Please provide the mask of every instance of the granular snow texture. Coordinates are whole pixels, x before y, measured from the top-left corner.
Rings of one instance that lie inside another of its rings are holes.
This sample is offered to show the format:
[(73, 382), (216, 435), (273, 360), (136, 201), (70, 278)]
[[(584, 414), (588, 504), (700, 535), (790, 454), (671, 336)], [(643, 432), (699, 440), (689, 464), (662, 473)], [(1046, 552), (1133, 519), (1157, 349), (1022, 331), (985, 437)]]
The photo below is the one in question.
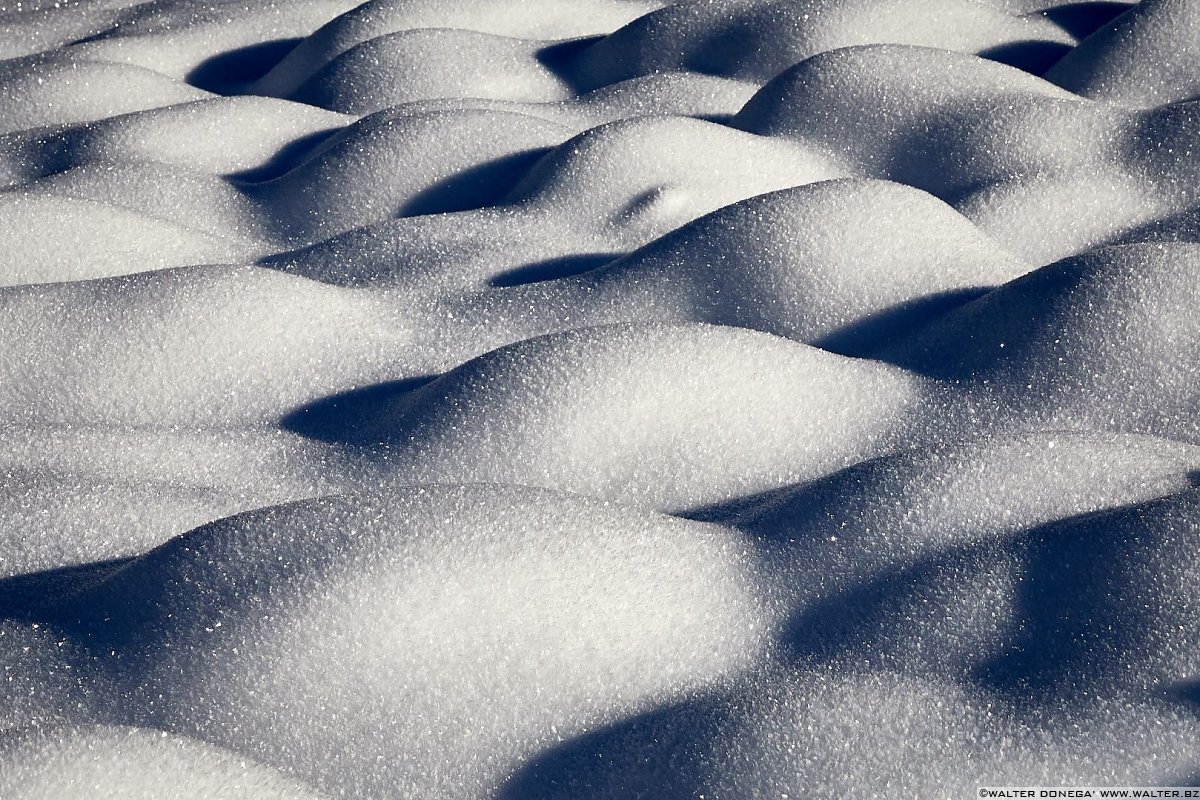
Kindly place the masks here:
[(982, 785), (1200, 785), (1200, 0), (250, 0), (21, 0), (0, 8), (0, 798), (563, 800), (967, 797)]

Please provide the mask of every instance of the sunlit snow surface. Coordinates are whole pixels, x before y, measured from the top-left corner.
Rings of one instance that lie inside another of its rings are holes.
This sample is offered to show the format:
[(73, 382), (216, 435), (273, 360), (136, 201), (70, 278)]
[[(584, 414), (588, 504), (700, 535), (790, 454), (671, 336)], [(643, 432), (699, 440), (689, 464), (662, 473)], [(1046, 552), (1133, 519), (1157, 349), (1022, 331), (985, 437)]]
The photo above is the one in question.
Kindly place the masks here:
[(0, 643), (0, 798), (419, 798), (433, 800), (967, 797), (980, 785), (1200, 783), (1200, 0), (1059, 3), (1049, 0), (418, 0), (28, 0), (0, 3)]

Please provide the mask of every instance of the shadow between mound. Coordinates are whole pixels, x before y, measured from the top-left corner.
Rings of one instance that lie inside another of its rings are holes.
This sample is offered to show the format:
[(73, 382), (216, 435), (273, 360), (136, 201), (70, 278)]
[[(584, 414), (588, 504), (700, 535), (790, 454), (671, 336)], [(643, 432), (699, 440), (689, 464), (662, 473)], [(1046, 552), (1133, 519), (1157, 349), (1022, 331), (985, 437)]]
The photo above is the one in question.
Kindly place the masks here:
[(916, 333), (937, 318), (979, 298), (991, 291), (991, 286), (940, 292), (913, 299), (876, 312), (856, 320), (810, 343), (815, 346), (842, 355), (860, 358), (874, 358), (883, 349)]
[[(1053, 700), (1083, 691), (1112, 678), (1133, 686), (1141, 679), (1149, 685), (1159, 681), (1153, 674), (1157, 649), (1150, 631), (1156, 615), (1170, 614), (1156, 585), (1147, 584), (1136, 570), (1171, 550), (1171, 543), (1144, 528), (1141, 519), (1171, 508), (1179, 495), (1067, 518), (1030, 529), (1015, 544), (1025, 565), (1015, 598), (1018, 635), (1004, 653), (981, 664), (974, 675), (976, 681), (1004, 694)], [(1164, 585), (1178, 582), (1178, 575), (1163, 575)]]
[(1081, 2), (1052, 7), (1039, 13), (1076, 39), (1082, 40), (1120, 15), (1134, 8), (1136, 4), (1106, 1), (1097, 2)]
[[(755, 511), (759, 507), (796, 492), (798, 488), (810, 484), (811, 480), (777, 487), (742, 495), (707, 505), (693, 507), (671, 513), (674, 516), (695, 521), (738, 527), (736, 520), (741, 515)], [(824, 476), (815, 480), (823, 480), (833, 476)]]
[(1098, 243), (1097, 247), (1153, 242), (1200, 243), (1200, 207), (1193, 207), (1178, 213), (1146, 222), (1117, 232)]
[(225, 177), (243, 185), (250, 185), (268, 182), (289, 172), (309, 159), (317, 148), (343, 129), (337, 127), (307, 135), (294, 140), (283, 146), (263, 164), (257, 167), (233, 173), (227, 173)]
[[(994, 539), (935, 551), (915, 563), (889, 568), (795, 610), (780, 634), (781, 654), (797, 668), (852, 666), (856, 669), (891, 670), (939, 675), (957, 680), (967, 677), (967, 673), (945, 674), (952, 664), (968, 665), (982, 641), (959, 640), (955, 637), (936, 637), (934, 647), (927, 651), (928, 640), (913, 648), (911, 625), (920, 624), (922, 615), (933, 616), (954, 606), (939, 606), (942, 594), (956, 583), (976, 583), (990, 570), (1013, 562), (1003, 542)], [(959, 651), (950, 653), (943, 649), (949, 640), (954, 642)], [(1006, 642), (995, 640), (992, 644), (1002, 647)]]
[(217, 54), (201, 62), (184, 76), (185, 82), (199, 89), (223, 95), (241, 94), (246, 86), (265, 75), (301, 42), (303, 38), (288, 38), (257, 43)]
[(12, 576), (0, 579), (0, 618), (32, 622), (47, 622), (66, 628), (78, 628), (78, 620), (70, 617), (70, 604), (77, 596), (102, 584), (137, 557), (128, 557)]
[[(1147, 534), (1139, 523), (1143, 515), (1171, 508), (1178, 494), (1160, 499), (1067, 517), (1022, 531), (940, 549), (912, 563), (897, 566), (804, 603), (793, 612), (779, 637), (783, 655), (797, 668), (838, 665), (930, 673), (968, 683), (1006, 698), (1017, 710), (1043, 708), (1088, 692), (1103, 691), (1114, 680), (1131, 686), (1146, 677), (1148, 686), (1157, 682), (1153, 640), (1146, 632), (1147, 623), (1168, 612), (1157, 610), (1162, 597), (1154, 586), (1146, 587), (1136, 565), (1152, 564), (1155, 558), (1171, 551), (1172, 542)], [(970, 618), (979, 622), (965, 638), (953, 627), (939, 634), (941, 616), (950, 621), (973, 607)], [(1200, 683), (1178, 686), (1172, 699), (1200, 706)], [(1178, 575), (1165, 575), (1167, 584), (1179, 584)], [(811, 565), (815, 575), (823, 570), (819, 563)]]
[[(554, 148), (546, 147), (514, 153), (477, 164), (454, 173), (416, 193), (396, 211), (395, 216), (413, 216), (464, 211), (499, 205), (534, 164)], [(364, 220), (363, 225), (371, 221)]]
[(636, 716), (576, 738), (541, 754), (517, 771), (495, 795), (497, 800), (599, 800), (603, 798), (652, 798), (656, 800), (694, 800), (704, 788), (710, 743), (722, 729), (730, 716), (730, 705), (715, 695), (686, 700)]
[(493, 276), (489, 282), (490, 287), (506, 288), (576, 276), (599, 268), (621, 257), (622, 254), (595, 253), (568, 255), (522, 265)]
[(981, 51), (977, 54), (983, 58), (1005, 64), (1040, 77), (1071, 50), (1071, 46), (1062, 43), (1043, 40), (1025, 40), (1001, 44)]
[(1192, 707), (1195, 712), (1200, 713), (1200, 678), (1190, 678), (1166, 688), (1162, 694), (1170, 700), (1183, 703)]
[(439, 377), (435, 375), (426, 375), (359, 388), (327, 397), (296, 409), (287, 414), (280, 423), (285, 430), (312, 439), (330, 443), (366, 446), (381, 444), (376, 437), (367, 433), (378, 429), (378, 420), (390, 414), (393, 407), (404, 396)]
[(555, 43), (536, 51), (535, 57), (538, 62), (566, 84), (577, 97), (598, 87), (583, 79), (575, 65), (576, 59), (586, 50), (607, 36), (598, 35)]

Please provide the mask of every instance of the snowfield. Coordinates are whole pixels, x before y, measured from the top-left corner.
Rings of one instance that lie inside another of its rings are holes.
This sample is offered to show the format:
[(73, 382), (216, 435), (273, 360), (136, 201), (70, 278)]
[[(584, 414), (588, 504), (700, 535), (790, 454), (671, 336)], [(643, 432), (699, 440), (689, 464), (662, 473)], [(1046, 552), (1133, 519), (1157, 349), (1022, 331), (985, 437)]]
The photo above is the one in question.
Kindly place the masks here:
[(978, 786), (1200, 785), (1200, 0), (151, 0), (0, 1), (0, 799), (715, 800), (976, 797)]

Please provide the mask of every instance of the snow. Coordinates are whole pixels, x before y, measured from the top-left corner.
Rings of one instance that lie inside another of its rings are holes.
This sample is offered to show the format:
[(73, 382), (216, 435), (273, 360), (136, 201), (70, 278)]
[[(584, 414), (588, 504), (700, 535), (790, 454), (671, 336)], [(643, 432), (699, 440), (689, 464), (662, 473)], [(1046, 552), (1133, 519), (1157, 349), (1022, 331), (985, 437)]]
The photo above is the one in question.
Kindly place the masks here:
[(1197, 58), (1193, 45), (1200, 33), (1200, 9), (1185, 0), (1147, 0), (1111, 22), (1069, 53), (1046, 74), (1049, 79), (1085, 97), (1112, 101), (1136, 107), (1152, 108), (1175, 102), (1200, 99), (1200, 81), (1196, 78)]
[(1200, 2), (1024, 0), (320, 0), (25, 0), (0, 4), (0, 782), (1, 798), (690, 798), (959, 797), (982, 785), (1185, 784), (1199, 781), (1200, 327)]
[(1191, 443), (1197, 442), (1197, 391), (1193, 302), (1200, 248), (1192, 243), (1142, 243), (1099, 249), (1043, 267), (953, 311), (898, 347), (893, 360), (919, 371), (962, 382), (976, 392), (998, 398), (1006, 416), (1051, 429), (1128, 431), (1155, 434)]
[(110, 726), (64, 726), (41, 732), (31, 732), (7, 743), (0, 757), (0, 789), (8, 796), (81, 800), (86, 798), (125, 799), (232, 800), (249, 797), (273, 800), (316, 800), (320, 795), (269, 768), (251, 764), (235, 754), (187, 738), (145, 729)]
[(332, 792), (397, 797), (484, 796), (521, 757), (587, 728), (677, 697), (743, 669), (762, 647), (768, 618), (757, 594), (744, 543), (730, 530), (538, 489), (429, 486), (309, 501), (257, 511), (200, 528), (133, 562), (97, 594), (81, 600), (92, 642), (102, 642), (124, 683), (134, 719), (195, 734), (299, 775)]
[(476, 358), (380, 409), (370, 428), (350, 432), (350, 439), (385, 447), (389, 471), (411, 483), (494, 482), (544, 486), (671, 509), (703, 505), (832, 471), (912, 436), (909, 417), (918, 416), (936, 401), (934, 387), (911, 374), (877, 362), (855, 360), (776, 337), (742, 329), (693, 324), (668, 325), (632, 324), (578, 329), (519, 342)]

